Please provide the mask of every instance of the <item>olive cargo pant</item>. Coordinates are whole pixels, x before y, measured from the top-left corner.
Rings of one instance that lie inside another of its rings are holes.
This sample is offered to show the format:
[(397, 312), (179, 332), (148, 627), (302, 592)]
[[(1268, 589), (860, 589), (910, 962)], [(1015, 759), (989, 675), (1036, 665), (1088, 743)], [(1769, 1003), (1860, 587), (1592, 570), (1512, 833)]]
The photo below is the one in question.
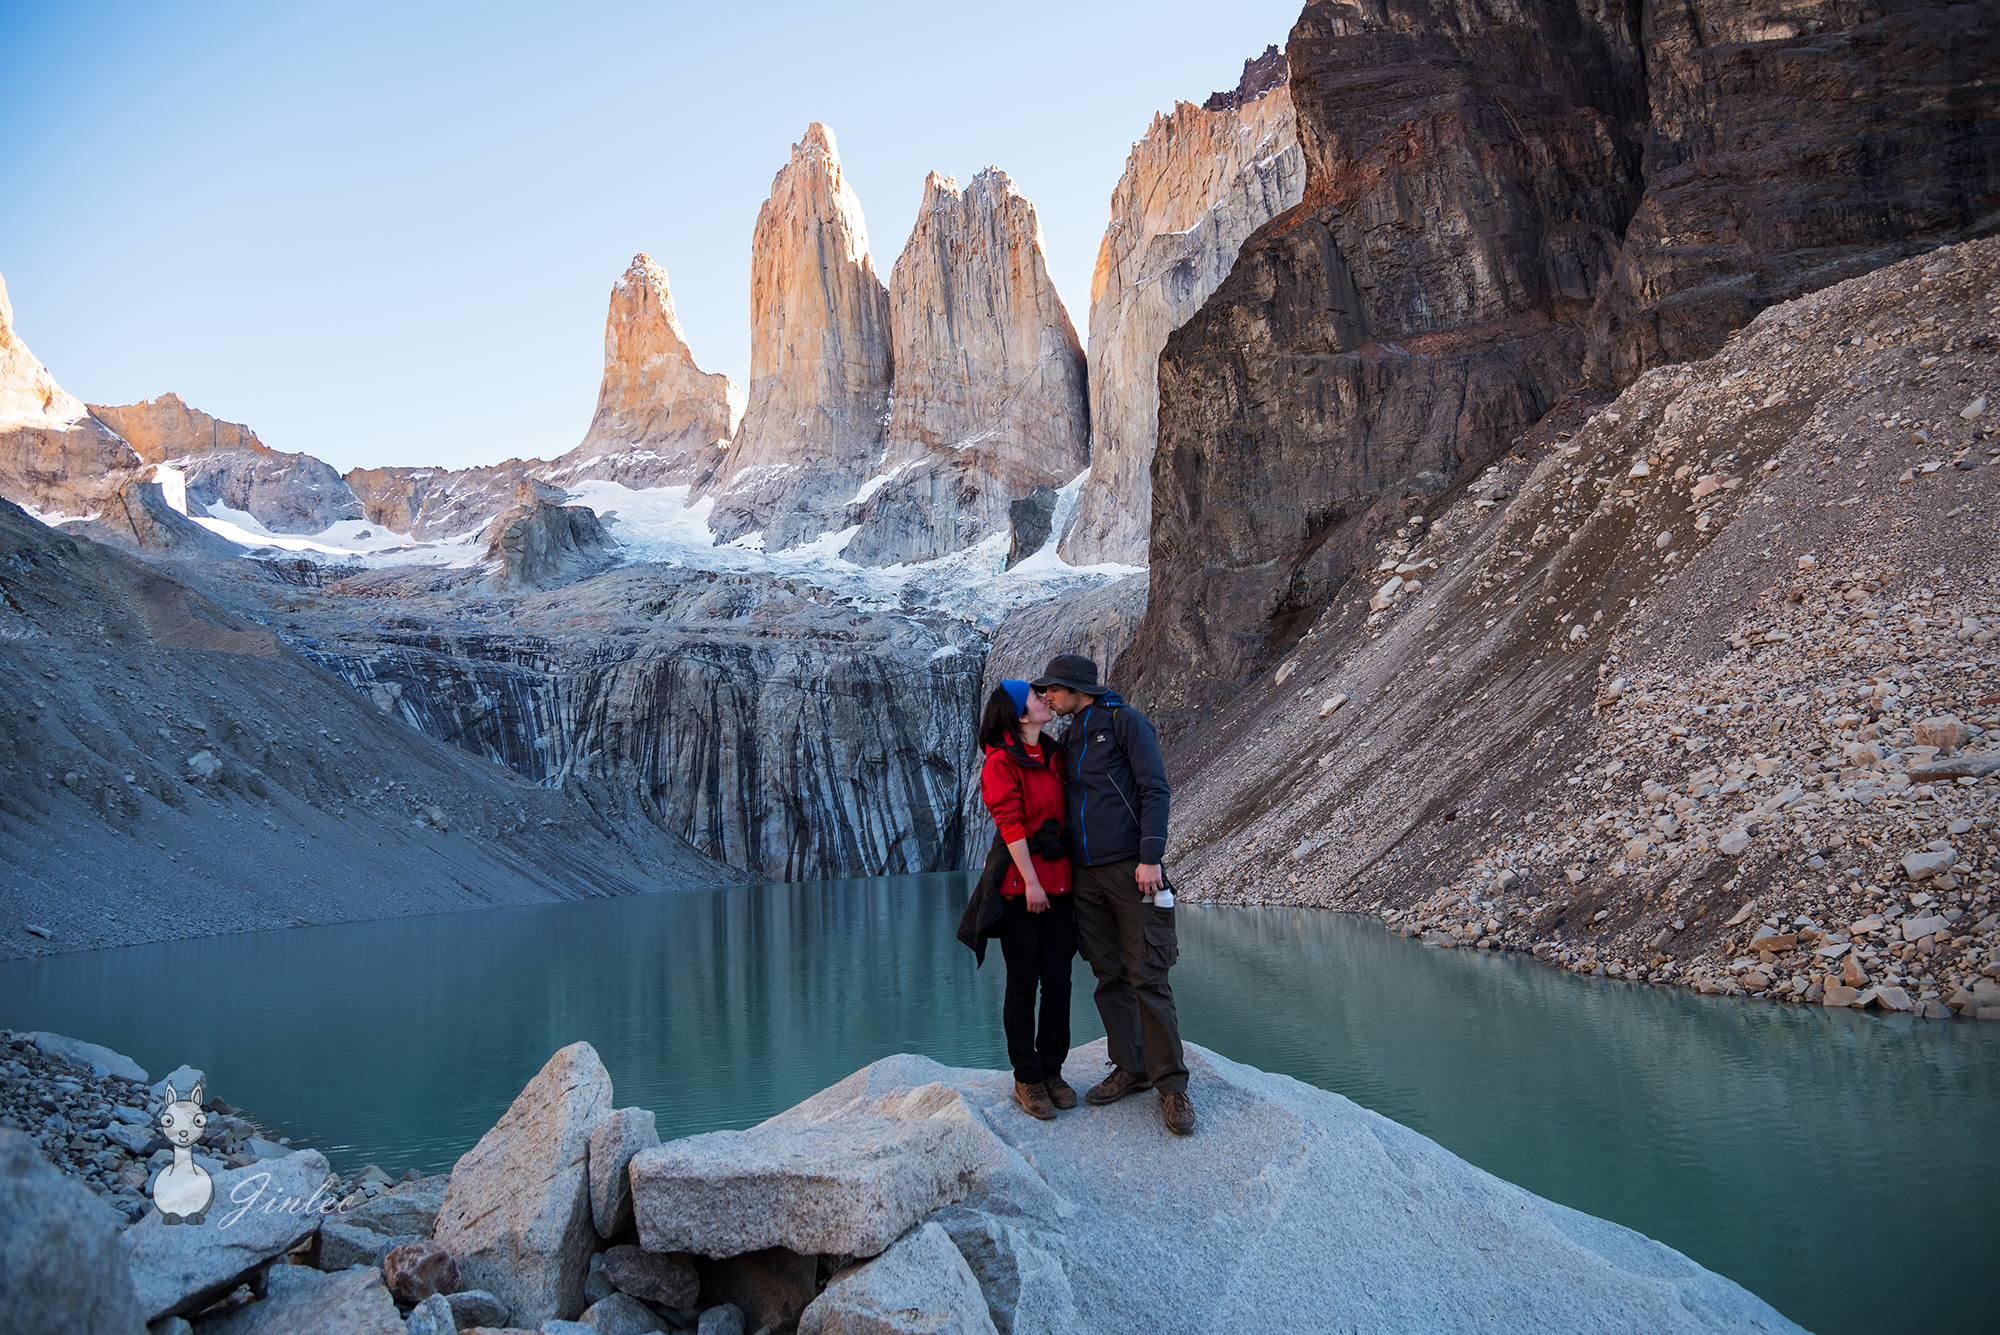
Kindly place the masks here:
[(1098, 866), (1072, 862), (1072, 892), (1077, 940), (1097, 979), (1094, 997), (1106, 1032), (1109, 1057), (1118, 1068), (1147, 1077), (1161, 1093), (1184, 1092), (1188, 1079), (1168, 972), (1179, 956), (1173, 911), (1143, 902), (1136, 880), (1137, 858)]

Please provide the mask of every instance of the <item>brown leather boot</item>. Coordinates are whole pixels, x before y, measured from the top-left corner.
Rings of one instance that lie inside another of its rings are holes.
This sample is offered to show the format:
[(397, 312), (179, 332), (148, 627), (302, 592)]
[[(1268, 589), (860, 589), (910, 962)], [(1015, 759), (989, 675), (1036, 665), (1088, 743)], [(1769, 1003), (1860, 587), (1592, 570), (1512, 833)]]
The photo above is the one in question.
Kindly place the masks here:
[(1044, 1084), (1027, 1084), (1015, 1081), (1013, 1098), (1031, 1116), (1041, 1120), (1053, 1120), (1057, 1115), (1056, 1109), (1050, 1100)]
[(1058, 1074), (1047, 1080), (1045, 1084), (1049, 1099), (1058, 1110), (1071, 1110), (1077, 1106), (1078, 1098), (1076, 1091)]
[(1151, 1088), (1151, 1083), (1142, 1075), (1133, 1074), (1121, 1068), (1114, 1068), (1113, 1073), (1086, 1093), (1085, 1098), (1092, 1106), (1103, 1106), (1114, 1102), (1134, 1092)]
[(1177, 1136), (1188, 1136), (1193, 1134), (1196, 1124), (1196, 1117), (1191, 1101), (1185, 1092), (1161, 1093), (1163, 1117), (1167, 1128)]

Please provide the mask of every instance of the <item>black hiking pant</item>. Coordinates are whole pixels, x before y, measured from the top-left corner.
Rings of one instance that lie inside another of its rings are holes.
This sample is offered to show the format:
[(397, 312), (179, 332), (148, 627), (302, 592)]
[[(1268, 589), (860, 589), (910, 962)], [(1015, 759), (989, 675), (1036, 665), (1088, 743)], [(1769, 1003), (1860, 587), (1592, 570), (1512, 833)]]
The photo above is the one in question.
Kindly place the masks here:
[(1179, 956), (1173, 909), (1158, 908), (1141, 900), (1134, 859), (1091, 866), (1072, 861), (1072, 881), (1078, 941), (1097, 979), (1094, 997), (1107, 1035), (1108, 1056), (1117, 1067), (1145, 1077), (1162, 1093), (1184, 1092), (1188, 1079), (1168, 972)]
[[(1037, 1084), (1060, 1075), (1070, 1044), (1071, 962), (1076, 950), (1071, 892), (1048, 895), (1049, 907), (1040, 913), (1027, 912), (1025, 895), (1006, 897), (998, 934), (1007, 971), (1003, 1008), (1003, 1020), (1009, 1060), (1018, 1083)], [(1039, 990), (1041, 1015), (1037, 1024), (1036, 1005)]]

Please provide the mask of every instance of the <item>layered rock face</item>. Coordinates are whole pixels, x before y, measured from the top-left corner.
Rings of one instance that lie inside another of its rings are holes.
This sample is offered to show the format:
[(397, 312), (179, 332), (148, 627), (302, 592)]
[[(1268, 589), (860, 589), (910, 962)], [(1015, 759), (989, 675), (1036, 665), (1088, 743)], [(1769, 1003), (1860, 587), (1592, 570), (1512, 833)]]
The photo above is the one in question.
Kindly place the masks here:
[(734, 431), (738, 394), (726, 375), (701, 372), (677, 320), (665, 270), (641, 252), (613, 287), (606, 325), (604, 374), (595, 415), (583, 441), (542, 475), (558, 483), (588, 477), (615, 481), (636, 489), (674, 484), (701, 485), (712, 476)]
[(172, 392), (128, 406), (92, 406), (91, 413), (120, 433), (146, 463), (170, 462), (184, 473), (188, 499), (206, 508), (220, 505), (251, 514), (272, 533), (319, 534), (337, 521), (363, 518), (363, 506), (338, 473), (313, 455), (275, 451), (262, 443), (247, 425), (223, 422), (190, 406)]
[(1305, 626), (1355, 568), (1359, 546), (1483, 466), (1589, 375), (1615, 385), (1650, 363), (1710, 347), (1767, 301), (1974, 227), (2000, 200), (1980, 138), (1997, 96), (1973, 71), (1992, 67), (1993, 24), (1984, 10), (1908, 4), (1865, 19), (1839, 10), (1767, 23), (1739, 3), (1594, 11), (1533, 2), (1500, 18), (1464, 4), (1311, 5), (1287, 48), (1309, 183), (1304, 201), (1247, 241), (1236, 267), (1197, 317), (1172, 337), (1161, 360), (1161, 440), (1154, 471), (1153, 602), (1133, 660), (1150, 701), (1173, 710), (1225, 698)]
[(865, 468), (880, 454), (892, 383), (889, 295), (874, 271), (859, 201), (845, 182), (831, 130), (814, 122), (774, 180), (772, 194), (760, 211), (753, 236), (751, 380), (743, 424), (716, 485), (712, 525), (720, 542), (762, 531), (767, 549), (782, 549), (818, 537), (842, 517), (867, 476)]
[(1010, 528), (1010, 506), (1041, 488), (1058, 486), (1084, 469), (1090, 456), (1085, 350), (1046, 269), (1036, 212), (1003, 171), (987, 169), (960, 191), (952, 177), (929, 176), (915, 228), (891, 275), (890, 312), (896, 394), (875, 476), (889, 476), (858, 509), (859, 531), (843, 550), (851, 560), (874, 565), (934, 559)]
[[(805, 582), (631, 565), (496, 609), (468, 610), (457, 584), (433, 584), (428, 573), (379, 572), (342, 581), (345, 606), (297, 612), (315, 659), (404, 721), (544, 785), (580, 778), (614, 787), (718, 860), (768, 880), (801, 880), (939, 870), (955, 865), (962, 838), (962, 796), (977, 769), (971, 730), (984, 649), (948, 620), (862, 611)], [(372, 609), (376, 625), (356, 625)]]
[(38, 511), (77, 516), (94, 515), (108, 496), (137, 475), (140, 459), (117, 433), (96, 420), (82, 403), (65, 392), (14, 331), (11, 301), (0, 277), (0, 495)]
[(525, 486), (535, 481), (533, 464), (519, 460), (507, 460), (500, 464), (460, 470), (399, 467), (350, 470), (343, 479), (363, 506), (363, 515), (370, 523), (419, 539), (447, 538), (481, 531)]
[(1070, 563), (1146, 563), (1150, 530), (1151, 465), (1157, 432), (1157, 360), (1169, 334), (1188, 320), (1229, 273), (1245, 237), (1301, 199), (1306, 179), (1283, 55), (1274, 50), (1247, 64), (1238, 90), (1214, 95), (1203, 107), (1181, 102), (1170, 115), (1156, 117), (1143, 140), (1134, 146), (1111, 202), (1111, 220), (1101, 246), (1092, 282), (1089, 371), (1092, 423), (1091, 476), (1080, 495), (1077, 515), (1059, 550)]

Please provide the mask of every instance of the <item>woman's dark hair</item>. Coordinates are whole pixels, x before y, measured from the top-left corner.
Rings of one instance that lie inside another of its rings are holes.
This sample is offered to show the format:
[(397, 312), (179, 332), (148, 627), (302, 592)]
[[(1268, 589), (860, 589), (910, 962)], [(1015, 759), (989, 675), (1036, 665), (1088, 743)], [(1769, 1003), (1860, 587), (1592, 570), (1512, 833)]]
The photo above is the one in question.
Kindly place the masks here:
[(996, 686), (986, 702), (979, 727), (978, 740), (985, 746), (1004, 746), (1009, 738), (1019, 738), (1018, 723), (1021, 711), (1016, 710), (1011, 696), (1005, 688)]

